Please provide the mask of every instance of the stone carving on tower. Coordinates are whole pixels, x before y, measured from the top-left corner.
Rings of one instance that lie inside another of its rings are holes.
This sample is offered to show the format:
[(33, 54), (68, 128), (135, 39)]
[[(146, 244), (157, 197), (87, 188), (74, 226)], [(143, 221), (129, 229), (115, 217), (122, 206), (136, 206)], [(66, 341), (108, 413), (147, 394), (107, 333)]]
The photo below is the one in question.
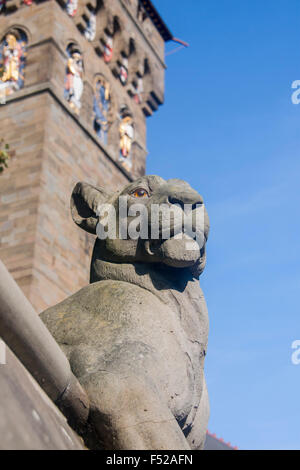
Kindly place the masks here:
[[(100, 33), (104, 30), (105, 24), (105, 19), (104, 0), (91, 0), (86, 3), (85, 1), (79, 3), (78, 8), (78, 13), (75, 18), (76, 25), (79, 30), (89, 42), (98, 41)], [(103, 51), (99, 52), (97, 51), (98, 55), (103, 55)]]
[(137, 18), (139, 22), (143, 23), (147, 17), (147, 14), (143, 5), (142, 6), (142, 2), (139, 0), (138, 1), (137, 14)]
[(111, 62), (114, 52), (114, 43), (116, 34), (120, 31), (120, 24), (119, 20), (116, 16), (112, 15), (110, 11), (108, 11), (107, 18), (107, 23), (105, 28), (104, 33), (101, 39), (101, 42), (103, 46), (103, 58), (106, 63)]
[(94, 91), (93, 107), (94, 117), (94, 128), (100, 140), (105, 144), (107, 144), (107, 136), (109, 124), (109, 114), (111, 106), (111, 95), (109, 82), (102, 76), (98, 75), (95, 80)]
[(111, 61), (113, 53), (113, 36), (109, 34), (107, 34), (106, 39), (104, 46), (104, 50), (103, 57), (105, 62), (107, 63)]
[(123, 106), (120, 113), (121, 121), (119, 126), (120, 144), (120, 155), (119, 160), (128, 172), (132, 167), (132, 157), (131, 153), (132, 145), (134, 137), (134, 128), (133, 117), (127, 106)]
[(67, 48), (68, 60), (66, 69), (65, 88), (65, 99), (69, 102), (70, 106), (78, 116), (81, 106), (81, 98), (83, 90), (83, 62), (81, 53), (78, 48), (74, 44), (70, 44)]
[(120, 66), (119, 76), (121, 84), (124, 86), (127, 84), (128, 78), (128, 59), (126, 56), (122, 56)]
[(72, 17), (76, 15), (78, 7), (78, 0), (67, 0), (66, 9), (68, 15)]
[(84, 35), (87, 40), (91, 42), (95, 39), (96, 35), (96, 13), (94, 9), (92, 12), (91, 10), (90, 16), (88, 20), (87, 25), (84, 31)]
[(2, 41), (0, 47), (0, 65), (1, 69), (0, 76), (0, 98), (1, 104), (5, 104), (7, 96), (18, 90), (24, 86), (24, 72), (26, 56), (26, 49), (27, 39), (25, 33), (17, 29), (9, 31)]
[(120, 32), (119, 39), (116, 45), (114, 52), (114, 60), (111, 68), (116, 78), (118, 78), (123, 86), (126, 86), (128, 82), (130, 73), (130, 69), (132, 58), (135, 54), (136, 48), (134, 39), (124, 30)]
[(143, 93), (144, 89), (143, 84), (143, 79), (141, 76), (137, 76), (137, 78), (133, 83), (133, 97), (134, 101), (138, 104), (141, 104), (143, 100)]
[(148, 79), (151, 79), (151, 70), (148, 57), (144, 55), (144, 53), (140, 46), (137, 43), (134, 47), (134, 51), (130, 55), (130, 69), (131, 71), (129, 79), (130, 84), (128, 87), (128, 93), (138, 105), (144, 104), (147, 96), (151, 93), (151, 86)]

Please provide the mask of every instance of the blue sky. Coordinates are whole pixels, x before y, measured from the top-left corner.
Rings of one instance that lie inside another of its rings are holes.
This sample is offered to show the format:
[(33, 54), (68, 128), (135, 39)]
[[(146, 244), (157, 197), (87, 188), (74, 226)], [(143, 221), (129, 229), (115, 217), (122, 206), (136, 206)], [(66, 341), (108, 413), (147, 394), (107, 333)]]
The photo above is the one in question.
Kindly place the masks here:
[[(291, 363), (291, 343), (300, 337), (299, 306), (300, 284), (300, 190), (300, 106), (291, 103), (292, 82), (300, 78), (300, 0), (173, 0), (154, 0), (155, 5), (174, 35), (190, 43), (189, 48), (167, 56), (165, 104), (148, 121), (148, 149), (147, 174), (160, 174), (164, 178), (179, 177), (185, 179), (204, 196), (211, 223), (207, 267), (201, 279), (210, 314), (210, 330), (206, 372), (211, 404), (210, 430), (242, 449), (300, 449), (300, 367)], [(167, 51), (174, 49), (177, 44), (167, 44)]]

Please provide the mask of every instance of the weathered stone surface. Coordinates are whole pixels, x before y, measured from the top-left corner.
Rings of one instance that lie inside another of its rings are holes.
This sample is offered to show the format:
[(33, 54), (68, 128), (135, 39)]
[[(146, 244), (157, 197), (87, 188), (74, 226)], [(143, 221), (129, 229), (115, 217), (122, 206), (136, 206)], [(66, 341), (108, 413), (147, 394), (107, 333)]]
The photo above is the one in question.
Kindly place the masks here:
[[(207, 346), (208, 318), (204, 296), (197, 280), (205, 265), (205, 244), (208, 234), (208, 219), (206, 214), (203, 229), (203, 242), (193, 254), (185, 257), (185, 240), (167, 239), (168, 249), (163, 250), (164, 240), (146, 240), (96, 239), (91, 266), (91, 284), (59, 304), (42, 313), (41, 317), (69, 359), (72, 370), (88, 393), (91, 403), (91, 410), (89, 420), (92, 431), (86, 434), (86, 441), (89, 447), (113, 449), (201, 449), (204, 443), (209, 411), (208, 399), (203, 370)], [(77, 184), (74, 190), (71, 203), (73, 218), (77, 224), (90, 232), (95, 231), (97, 221), (96, 210), (99, 205), (108, 201), (113, 204), (118, 214), (118, 195), (127, 196), (128, 204), (139, 202), (149, 210), (152, 203), (176, 201), (181, 203), (202, 204), (202, 197), (186, 183), (179, 180), (166, 181), (156, 176), (141, 177), (118, 193), (111, 194), (86, 184)], [(133, 195), (139, 187), (147, 191), (148, 196), (137, 200)]]
[(0, 364), (0, 388), (1, 392), (0, 409), (0, 449), (5, 450), (81, 450), (85, 448), (82, 441), (72, 430), (68, 425), (66, 419), (59, 411), (27, 371), (10, 350), (6, 346), (6, 364)]

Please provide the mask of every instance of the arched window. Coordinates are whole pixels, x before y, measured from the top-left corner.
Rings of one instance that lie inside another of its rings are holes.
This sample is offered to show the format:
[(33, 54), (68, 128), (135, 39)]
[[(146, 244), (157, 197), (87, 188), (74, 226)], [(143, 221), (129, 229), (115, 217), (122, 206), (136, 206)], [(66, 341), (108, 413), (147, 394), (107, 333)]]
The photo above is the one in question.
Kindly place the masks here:
[(119, 142), (120, 149), (119, 160), (126, 170), (130, 172), (132, 168), (132, 145), (134, 138), (134, 125), (133, 118), (132, 114), (129, 109), (125, 104), (120, 110), (120, 121), (119, 130), (120, 144)]
[(22, 30), (13, 27), (5, 36), (2, 40), (0, 46), (0, 100), (1, 104), (5, 104), (7, 96), (22, 88), (24, 85), (24, 75), (26, 58), (27, 36)]
[(109, 116), (111, 108), (111, 92), (109, 83), (101, 74), (95, 77), (94, 86), (93, 111), (94, 116), (93, 123), (94, 129), (97, 135), (102, 142), (102, 143), (107, 144), (107, 136), (109, 125)]
[(81, 52), (77, 45), (73, 43), (70, 43), (66, 50), (68, 58), (66, 69), (65, 83), (64, 94), (66, 100), (68, 101), (71, 108), (78, 116), (80, 111), (81, 105), (81, 98), (83, 90), (83, 61)]

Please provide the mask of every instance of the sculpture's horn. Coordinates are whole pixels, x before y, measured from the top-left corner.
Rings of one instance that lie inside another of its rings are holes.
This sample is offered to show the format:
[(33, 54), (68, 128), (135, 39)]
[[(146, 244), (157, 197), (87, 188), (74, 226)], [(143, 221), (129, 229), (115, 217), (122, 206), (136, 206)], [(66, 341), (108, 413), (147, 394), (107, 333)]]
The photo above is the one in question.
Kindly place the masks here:
[(109, 194), (101, 188), (97, 188), (87, 183), (78, 182), (73, 190), (71, 198), (71, 212), (74, 222), (83, 229), (89, 233), (96, 234), (96, 226), (98, 221), (97, 210), (99, 204), (104, 203), (109, 199)]

